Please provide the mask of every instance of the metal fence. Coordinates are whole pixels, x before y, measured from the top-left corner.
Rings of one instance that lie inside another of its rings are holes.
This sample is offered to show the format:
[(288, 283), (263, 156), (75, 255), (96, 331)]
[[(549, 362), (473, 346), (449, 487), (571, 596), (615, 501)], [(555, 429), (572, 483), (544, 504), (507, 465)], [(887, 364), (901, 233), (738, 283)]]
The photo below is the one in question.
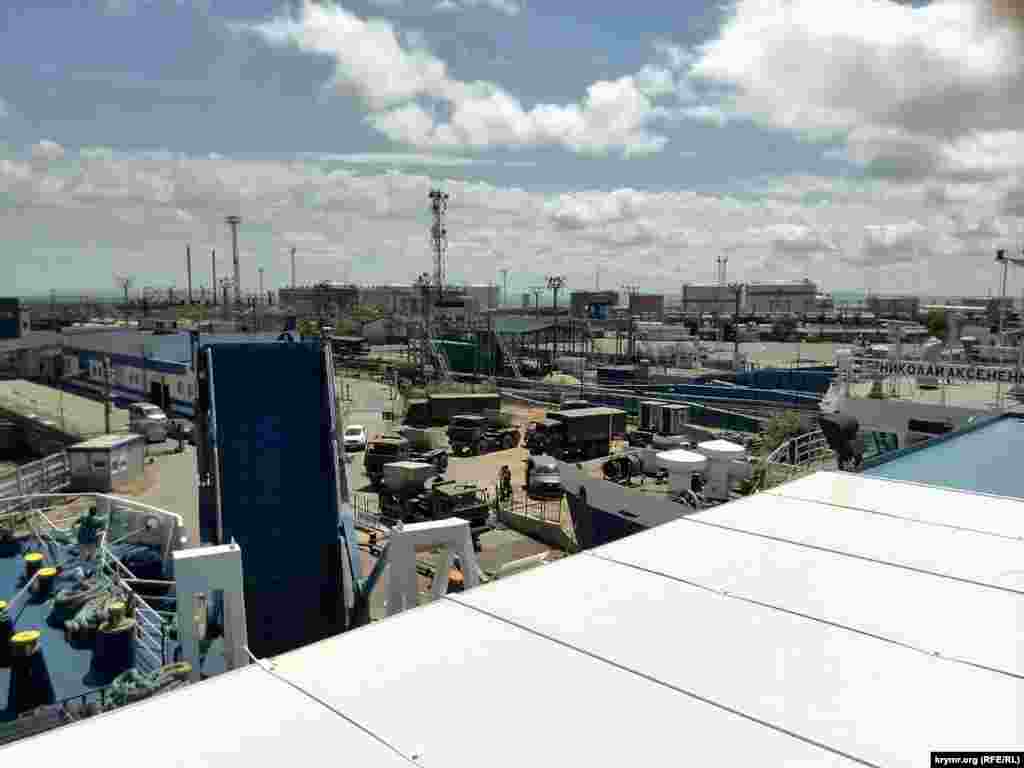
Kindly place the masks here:
[[(65, 487), (70, 483), (70, 462), (66, 452), (60, 452), (18, 467), (13, 472), (0, 478), (0, 499), (39, 493), (50, 493)], [(0, 501), (0, 511), (3, 511), (3, 505)]]
[(388, 529), (381, 520), (378, 494), (363, 492), (353, 492), (352, 497), (352, 504), (356, 525), (363, 528), (374, 529)]
[(533, 498), (524, 492), (514, 492), (510, 499), (498, 502), (501, 512), (560, 525), (566, 519), (567, 509), (564, 498), (552, 499)]

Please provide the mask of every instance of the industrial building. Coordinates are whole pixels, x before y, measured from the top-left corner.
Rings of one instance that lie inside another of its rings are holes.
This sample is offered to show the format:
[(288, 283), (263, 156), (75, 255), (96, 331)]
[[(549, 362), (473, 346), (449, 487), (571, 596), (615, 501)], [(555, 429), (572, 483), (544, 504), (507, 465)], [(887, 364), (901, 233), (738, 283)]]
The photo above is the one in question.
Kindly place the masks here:
[(646, 294), (632, 293), (629, 297), (629, 313), (636, 320), (661, 322), (664, 318), (665, 310), (665, 296), (660, 294)]
[(0, 339), (13, 339), (22, 337), (30, 331), (30, 318), (27, 309), (23, 306), (18, 298), (0, 298)]
[(879, 317), (893, 317), (911, 319), (916, 319), (920, 311), (920, 298), (915, 296), (884, 296), (872, 295), (867, 297), (865, 302), (868, 311)]
[(325, 283), (279, 289), (278, 294), (279, 304), (293, 310), (299, 314), (318, 315), (322, 313), (333, 315), (350, 311), (359, 301), (359, 291), (353, 284)]
[[(618, 305), (619, 301), (618, 291), (572, 291), (570, 298), (570, 312), (572, 317), (596, 320), (608, 320), (611, 315), (611, 309)], [(532, 296), (527, 292), (524, 296), (524, 307), (529, 307), (528, 301)]]
[[(740, 309), (741, 314), (766, 315), (780, 313), (810, 314), (818, 311), (818, 289), (815, 283), (807, 279), (800, 281), (754, 282), (741, 284)], [(711, 313), (732, 314), (736, 307), (736, 298), (733, 289), (724, 284), (683, 284), (682, 289), (682, 310), (684, 314), (696, 314)]]

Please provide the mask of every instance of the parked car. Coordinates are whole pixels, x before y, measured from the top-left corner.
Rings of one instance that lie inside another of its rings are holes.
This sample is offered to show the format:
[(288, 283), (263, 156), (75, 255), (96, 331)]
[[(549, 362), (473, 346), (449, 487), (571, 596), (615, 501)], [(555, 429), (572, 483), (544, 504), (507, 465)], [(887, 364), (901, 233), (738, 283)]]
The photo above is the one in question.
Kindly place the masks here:
[(351, 425), (346, 427), (343, 436), (344, 451), (352, 450), (356, 451), (365, 450), (367, 445), (367, 433), (365, 427), (360, 425)]
[(163, 442), (168, 436), (169, 421), (165, 413), (158, 406), (148, 403), (134, 403), (129, 406), (129, 425), (130, 431), (145, 436), (147, 442)]
[(557, 462), (553, 457), (544, 455), (534, 455), (525, 460), (526, 464), (526, 482), (528, 495), (532, 497), (559, 498), (563, 495), (563, 488)]

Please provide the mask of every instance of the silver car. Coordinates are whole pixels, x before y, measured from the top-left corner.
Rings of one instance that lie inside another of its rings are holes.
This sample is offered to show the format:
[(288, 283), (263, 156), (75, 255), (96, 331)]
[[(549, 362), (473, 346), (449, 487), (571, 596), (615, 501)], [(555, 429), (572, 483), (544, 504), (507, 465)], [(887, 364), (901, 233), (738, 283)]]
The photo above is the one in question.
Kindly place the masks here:
[(146, 436), (147, 442), (162, 442), (167, 439), (169, 422), (165, 413), (157, 406), (147, 403), (134, 403), (129, 406), (129, 427), (132, 432)]

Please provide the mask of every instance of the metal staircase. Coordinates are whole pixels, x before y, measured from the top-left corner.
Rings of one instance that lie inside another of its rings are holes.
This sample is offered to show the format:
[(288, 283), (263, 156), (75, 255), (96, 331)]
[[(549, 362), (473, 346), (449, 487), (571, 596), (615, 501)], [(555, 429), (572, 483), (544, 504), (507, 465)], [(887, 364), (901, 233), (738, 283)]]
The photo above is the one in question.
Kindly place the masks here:
[(435, 339), (429, 338), (429, 348), (434, 366), (440, 377), (443, 381), (451, 381), (451, 372), (449, 363), (443, 349), (438, 346)]
[(514, 378), (518, 379), (522, 378), (521, 371), (516, 356), (510, 353), (506, 345), (503, 341), (500, 334), (494, 333), (497, 345), (502, 354), (503, 359), (508, 362)]

